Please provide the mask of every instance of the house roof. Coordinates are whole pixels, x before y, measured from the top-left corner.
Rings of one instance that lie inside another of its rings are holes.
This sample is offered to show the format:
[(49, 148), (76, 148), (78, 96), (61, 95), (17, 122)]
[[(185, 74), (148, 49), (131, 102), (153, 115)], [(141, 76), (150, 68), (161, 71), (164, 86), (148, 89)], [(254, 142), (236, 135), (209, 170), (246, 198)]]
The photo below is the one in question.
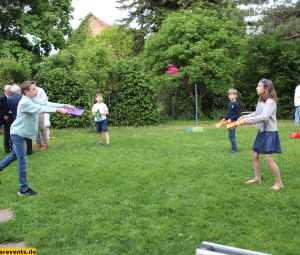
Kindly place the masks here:
[(89, 24), (92, 35), (94, 36), (106, 29), (109, 25), (100, 19), (92, 13), (89, 13), (88, 16)]

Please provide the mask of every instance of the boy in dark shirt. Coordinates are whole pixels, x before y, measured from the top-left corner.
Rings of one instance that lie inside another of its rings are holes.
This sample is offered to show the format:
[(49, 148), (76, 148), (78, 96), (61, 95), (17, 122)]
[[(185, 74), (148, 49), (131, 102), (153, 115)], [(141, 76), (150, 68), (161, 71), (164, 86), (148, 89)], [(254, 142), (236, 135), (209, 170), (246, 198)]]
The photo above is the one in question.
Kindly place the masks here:
[[(227, 93), (228, 93), (228, 97), (230, 101), (228, 104), (228, 110), (227, 114), (225, 118), (227, 121), (227, 123), (229, 123), (238, 119), (240, 115), (240, 106), (238, 101), (237, 100), (238, 91), (235, 89), (229, 89)], [(237, 147), (236, 143), (235, 132), (236, 128), (231, 128), (233, 129), (229, 129), (229, 132), (228, 137), (231, 143), (231, 148), (230, 153), (233, 154), (237, 153)]]

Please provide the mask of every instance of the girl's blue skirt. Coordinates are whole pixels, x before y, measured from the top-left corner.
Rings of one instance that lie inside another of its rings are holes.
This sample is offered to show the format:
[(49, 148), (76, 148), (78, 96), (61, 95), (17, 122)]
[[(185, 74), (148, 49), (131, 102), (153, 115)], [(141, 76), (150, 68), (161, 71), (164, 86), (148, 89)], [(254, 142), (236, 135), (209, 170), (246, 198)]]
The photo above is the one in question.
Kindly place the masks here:
[(281, 149), (279, 137), (277, 131), (264, 131), (262, 132), (258, 131), (253, 147), (253, 151), (257, 152), (259, 154), (264, 154), (281, 153)]

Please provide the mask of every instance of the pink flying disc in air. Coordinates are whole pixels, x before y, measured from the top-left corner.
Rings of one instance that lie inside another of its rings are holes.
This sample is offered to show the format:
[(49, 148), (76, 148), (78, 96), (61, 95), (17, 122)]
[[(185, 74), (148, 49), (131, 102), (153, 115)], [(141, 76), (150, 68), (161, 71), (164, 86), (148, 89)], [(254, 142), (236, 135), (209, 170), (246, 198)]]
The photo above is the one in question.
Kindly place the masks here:
[(168, 69), (165, 73), (165, 74), (170, 75), (175, 75), (179, 74), (179, 70), (176, 66), (172, 64), (168, 64)]

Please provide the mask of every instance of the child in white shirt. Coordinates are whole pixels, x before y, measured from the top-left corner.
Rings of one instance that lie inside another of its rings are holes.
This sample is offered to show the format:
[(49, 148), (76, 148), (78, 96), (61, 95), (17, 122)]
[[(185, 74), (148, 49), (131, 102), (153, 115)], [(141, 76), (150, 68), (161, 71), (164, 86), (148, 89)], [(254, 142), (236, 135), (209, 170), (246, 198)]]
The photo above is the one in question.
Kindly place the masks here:
[(100, 145), (103, 145), (102, 135), (102, 131), (104, 133), (106, 140), (106, 146), (109, 147), (110, 145), (110, 141), (108, 132), (107, 119), (107, 115), (109, 114), (107, 105), (103, 102), (103, 96), (101, 93), (97, 93), (95, 98), (96, 102), (93, 106), (92, 109), (93, 116), (95, 116), (95, 118), (94, 118), (96, 130), (98, 134), (98, 140)]

